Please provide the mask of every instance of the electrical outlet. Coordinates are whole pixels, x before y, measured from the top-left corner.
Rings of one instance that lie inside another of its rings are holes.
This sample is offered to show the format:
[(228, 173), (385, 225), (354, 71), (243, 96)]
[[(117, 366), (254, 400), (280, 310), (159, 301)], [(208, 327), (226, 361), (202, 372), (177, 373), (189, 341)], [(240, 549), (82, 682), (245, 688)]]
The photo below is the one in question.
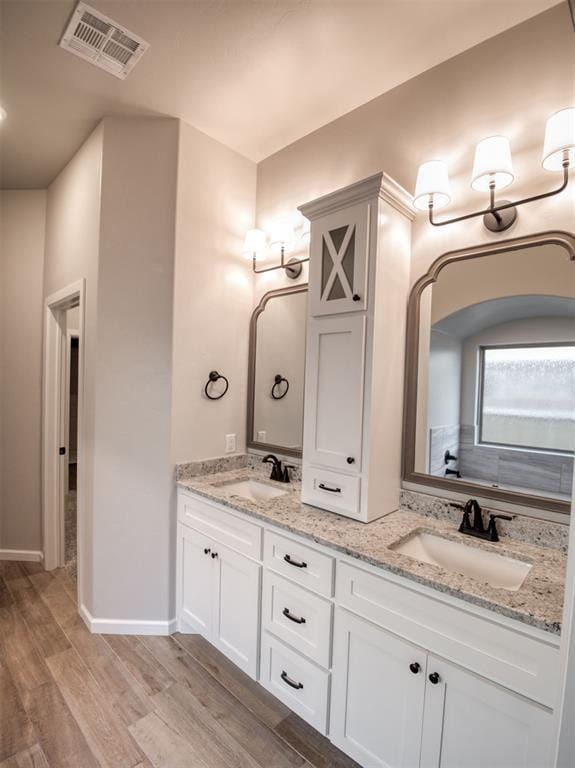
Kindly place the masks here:
[(225, 453), (232, 453), (236, 451), (236, 434), (227, 434), (225, 437)]
[(262, 430), (257, 432), (257, 441), (260, 442), (266, 442), (267, 440), (267, 432), (266, 430)]

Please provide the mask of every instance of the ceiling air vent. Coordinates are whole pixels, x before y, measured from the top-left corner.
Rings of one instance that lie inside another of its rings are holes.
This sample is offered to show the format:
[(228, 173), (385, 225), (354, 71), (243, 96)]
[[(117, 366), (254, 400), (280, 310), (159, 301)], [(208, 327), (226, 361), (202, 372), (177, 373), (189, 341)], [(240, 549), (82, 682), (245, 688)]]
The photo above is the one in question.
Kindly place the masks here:
[(58, 45), (63, 48), (121, 79), (125, 78), (137, 63), (150, 45), (141, 38), (123, 27), (97, 10), (79, 1)]

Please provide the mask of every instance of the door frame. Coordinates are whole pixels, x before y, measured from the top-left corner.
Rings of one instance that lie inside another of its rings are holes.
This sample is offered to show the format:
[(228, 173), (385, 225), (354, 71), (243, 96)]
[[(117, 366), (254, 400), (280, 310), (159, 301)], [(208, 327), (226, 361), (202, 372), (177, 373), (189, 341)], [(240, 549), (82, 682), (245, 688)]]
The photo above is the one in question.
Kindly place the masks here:
[[(85, 280), (82, 279), (46, 297), (44, 304), (43, 392), (42, 411), (42, 509), (44, 566), (47, 571), (63, 565), (64, 551), (64, 510), (67, 455), (59, 456), (59, 448), (68, 444), (66, 430), (68, 419), (66, 408), (68, 397), (66, 390), (68, 355), (66, 350), (67, 336), (65, 324), (65, 312), (73, 306), (79, 305), (78, 418), (78, 451), (81, 456), (85, 456), (83, 426), (84, 418), (84, 342)], [(78, 594), (82, 594), (82, 561), (81, 553), (84, 501), (84, 473), (81, 460), (78, 464), (77, 488), (78, 548)]]

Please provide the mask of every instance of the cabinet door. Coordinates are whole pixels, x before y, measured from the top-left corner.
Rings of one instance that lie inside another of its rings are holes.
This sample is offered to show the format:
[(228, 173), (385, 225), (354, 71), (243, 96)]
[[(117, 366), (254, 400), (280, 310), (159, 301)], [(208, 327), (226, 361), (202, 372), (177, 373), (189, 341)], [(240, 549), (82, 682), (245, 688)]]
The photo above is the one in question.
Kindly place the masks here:
[(310, 311), (313, 316), (363, 310), (367, 308), (368, 233), (370, 205), (365, 203), (341, 210), (312, 222), (310, 250)]
[(257, 678), (259, 654), (259, 631), (261, 592), (261, 565), (223, 546), (216, 544), (217, 557), (213, 560), (216, 570), (216, 589), (213, 643), (238, 666), (253, 678)]
[(365, 620), (337, 608), (336, 612), (330, 733), (332, 742), (366, 768), (413, 768), (419, 764), (421, 727), (425, 687), (426, 652), (394, 636)]
[(211, 555), (211, 551), (215, 546), (215, 542), (204, 535), (183, 525), (179, 525), (178, 580), (178, 613), (181, 631), (191, 630), (203, 635), (208, 640), (212, 640), (214, 591), (213, 577), (214, 571)]
[(513, 693), (435, 657), (428, 656), (427, 675), (438, 674), (438, 680), (434, 685), (428, 676), (426, 685), (421, 764), (422, 768), (531, 768), (549, 768), (553, 765), (552, 742), (552, 716), (549, 711)]
[(304, 454), (307, 463), (356, 473), (361, 471), (365, 333), (365, 316), (344, 316), (333, 318), (311, 319), (308, 338), (304, 440)]

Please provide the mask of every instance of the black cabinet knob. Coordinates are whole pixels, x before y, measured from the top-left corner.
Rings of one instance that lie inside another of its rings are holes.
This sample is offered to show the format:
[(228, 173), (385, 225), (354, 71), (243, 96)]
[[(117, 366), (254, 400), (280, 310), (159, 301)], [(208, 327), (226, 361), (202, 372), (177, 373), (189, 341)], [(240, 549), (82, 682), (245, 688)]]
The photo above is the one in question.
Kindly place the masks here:
[(350, 456), (346, 458), (346, 462), (351, 465), (351, 464), (355, 463), (355, 458)]
[(434, 672), (430, 674), (428, 679), (431, 683), (435, 685), (439, 683), (440, 679), (440, 677), (438, 673)]
[(205, 555), (209, 554), (211, 550), (209, 549), (211, 548), (204, 548), (204, 553)]
[(212, 559), (214, 559), (218, 557), (218, 553), (216, 552), (212, 552), (211, 555)]
[(419, 663), (415, 662), (409, 665), (409, 667), (410, 671), (414, 674), (418, 674), (419, 673), (421, 668)]
[(355, 302), (357, 302), (361, 300), (361, 299), (360, 295), (356, 294), (353, 294), (352, 299)]

